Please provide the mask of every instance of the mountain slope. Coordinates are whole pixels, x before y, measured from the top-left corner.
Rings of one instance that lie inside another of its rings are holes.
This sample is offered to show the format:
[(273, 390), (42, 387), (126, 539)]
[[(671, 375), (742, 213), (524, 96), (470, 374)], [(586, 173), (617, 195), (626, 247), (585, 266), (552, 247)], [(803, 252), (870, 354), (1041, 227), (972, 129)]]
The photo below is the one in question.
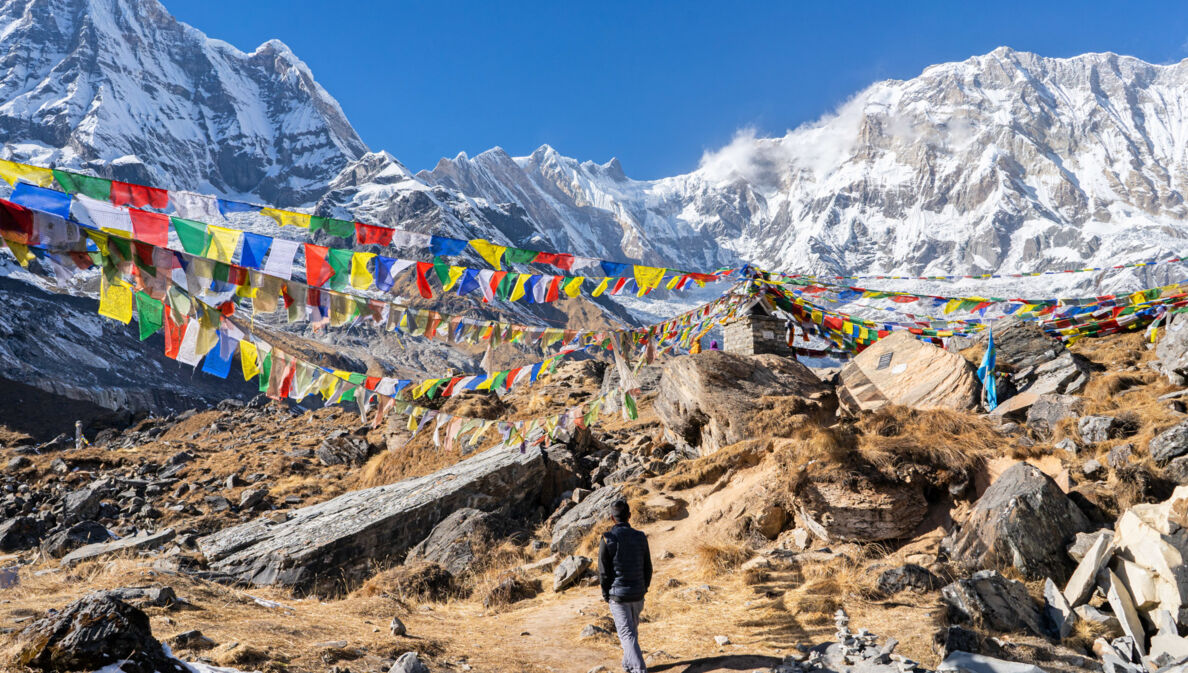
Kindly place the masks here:
[(118, 179), (255, 197), (282, 205), (300, 205), (317, 197), (340, 168), (367, 151), (335, 100), (315, 82), (308, 68), (282, 42), (270, 40), (249, 55), (177, 21), (155, 0), (5, 0), (0, 3), (0, 137), (4, 137), (5, 157), (91, 170)]

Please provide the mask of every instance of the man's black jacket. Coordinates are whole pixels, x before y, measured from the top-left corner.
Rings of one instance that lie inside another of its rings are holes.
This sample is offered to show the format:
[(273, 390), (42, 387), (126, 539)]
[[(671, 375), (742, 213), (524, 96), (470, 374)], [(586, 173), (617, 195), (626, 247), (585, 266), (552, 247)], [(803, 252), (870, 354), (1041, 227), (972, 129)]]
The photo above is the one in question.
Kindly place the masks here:
[(634, 602), (643, 600), (652, 578), (652, 566), (647, 538), (643, 532), (632, 528), (626, 523), (616, 523), (611, 530), (603, 535), (599, 552), (599, 570), (603, 599), (619, 602)]

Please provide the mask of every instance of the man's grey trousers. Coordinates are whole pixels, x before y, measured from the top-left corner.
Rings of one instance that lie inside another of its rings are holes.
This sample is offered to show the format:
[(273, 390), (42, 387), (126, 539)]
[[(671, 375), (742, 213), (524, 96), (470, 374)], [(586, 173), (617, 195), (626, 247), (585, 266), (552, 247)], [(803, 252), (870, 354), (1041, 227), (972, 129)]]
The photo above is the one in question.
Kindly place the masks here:
[(622, 667), (628, 673), (646, 673), (646, 668), (638, 640), (638, 629), (639, 619), (643, 606), (643, 601), (620, 603), (612, 599), (609, 603), (610, 611), (614, 621), (623, 652)]

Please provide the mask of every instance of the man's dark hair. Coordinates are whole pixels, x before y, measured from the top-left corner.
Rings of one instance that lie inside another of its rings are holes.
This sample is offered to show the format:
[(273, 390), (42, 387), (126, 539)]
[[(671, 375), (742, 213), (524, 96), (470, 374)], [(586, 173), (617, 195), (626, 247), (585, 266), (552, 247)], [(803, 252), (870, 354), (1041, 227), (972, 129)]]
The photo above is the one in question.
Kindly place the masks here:
[(630, 517), (630, 509), (626, 500), (620, 499), (612, 503), (611, 508), (612, 517), (615, 522), (622, 523), (628, 522)]

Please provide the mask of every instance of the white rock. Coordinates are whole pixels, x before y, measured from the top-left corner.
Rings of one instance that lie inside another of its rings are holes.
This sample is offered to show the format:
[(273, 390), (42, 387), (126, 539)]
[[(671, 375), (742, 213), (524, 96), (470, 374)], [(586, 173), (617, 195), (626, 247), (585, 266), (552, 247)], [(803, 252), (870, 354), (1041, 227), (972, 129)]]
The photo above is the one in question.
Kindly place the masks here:
[(727, 636), (723, 635), (714, 636), (714, 640), (717, 645), (721, 647), (730, 644), (730, 640)]
[(1135, 563), (1119, 558), (1115, 558), (1113, 564), (1115, 573), (1129, 592), (1137, 609), (1143, 612), (1156, 608), (1160, 602), (1156, 591), (1154, 578), (1152, 573)]
[(1075, 607), (1086, 602), (1092, 594), (1098, 573), (1109, 557), (1111, 552), (1108, 541), (1105, 536), (1100, 536), (1093, 544), (1085, 554), (1067, 584), (1064, 591), (1064, 597), (1071, 606)]
[(1119, 620), (1126, 635), (1132, 638), (1141, 655), (1145, 655), (1145, 633), (1141, 620), (1130, 595), (1126, 588), (1112, 571), (1107, 571), (1109, 580), (1109, 588), (1107, 592), (1107, 599), (1111, 608)]
[(1058, 634), (1058, 638), (1062, 640), (1070, 634), (1077, 618), (1071, 606), (1060, 591), (1054, 581), (1048, 578), (1045, 583), (1044, 593), (1045, 603), (1045, 613), (1049, 620), (1054, 624)]

